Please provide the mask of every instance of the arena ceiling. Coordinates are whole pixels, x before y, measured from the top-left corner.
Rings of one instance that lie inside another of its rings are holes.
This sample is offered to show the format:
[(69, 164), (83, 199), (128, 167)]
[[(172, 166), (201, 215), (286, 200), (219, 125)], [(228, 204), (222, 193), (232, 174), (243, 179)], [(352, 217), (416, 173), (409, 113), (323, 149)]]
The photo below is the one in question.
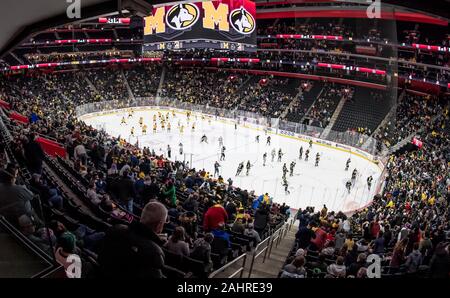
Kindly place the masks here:
[[(24, 40), (41, 31), (50, 28), (80, 21), (80, 20), (68, 18), (66, 12), (69, 2), (78, 0), (0, 0), (0, 58)], [(117, 14), (120, 8), (130, 7), (140, 9), (147, 8), (158, 4), (174, 2), (177, 0), (79, 0), (81, 5), (81, 18), (85, 20), (91, 18), (111, 14)], [(400, 6), (405, 6), (442, 16), (448, 18), (450, 4), (450, 0), (440, 0), (431, 2), (420, 0), (399, 1), (397, 0), (381, 0), (381, 2), (392, 4)], [(346, 1), (353, 2), (366, 0), (283, 0), (263, 0), (270, 2), (274, 1), (283, 2), (334, 2), (334, 3)], [(257, 3), (262, 0), (256, 0)]]
[[(0, 58), (19, 43), (25, 39), (40, 31), (50, 28), (80, 21), (79, 19), (69, 19), (66, 13), (67, 7), (76, 0), (0, 0)], [(137, 9), (151, 7), (151, 5), (165, 3), (174, 1), (164, 0), (79, 0), (81, 8), (81, 19), (87, 19), (100, 16), (117, 13), (120, 7), (124, 8), (131, 7)]]

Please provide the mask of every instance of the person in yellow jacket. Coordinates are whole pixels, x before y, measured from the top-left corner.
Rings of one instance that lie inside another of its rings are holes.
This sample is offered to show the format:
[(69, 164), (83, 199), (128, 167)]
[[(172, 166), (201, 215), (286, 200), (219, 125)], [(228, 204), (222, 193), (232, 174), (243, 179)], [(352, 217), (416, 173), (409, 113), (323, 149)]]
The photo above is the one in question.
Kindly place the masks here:
[(394, 208), (395, 206), (394, 202), (391, 200), (390, 200), (388, 204), (385, 206), (388, 208)]
[(428, 204), (432, 206), (435, 204), (435, 197), (433, 196), (428, 200)]

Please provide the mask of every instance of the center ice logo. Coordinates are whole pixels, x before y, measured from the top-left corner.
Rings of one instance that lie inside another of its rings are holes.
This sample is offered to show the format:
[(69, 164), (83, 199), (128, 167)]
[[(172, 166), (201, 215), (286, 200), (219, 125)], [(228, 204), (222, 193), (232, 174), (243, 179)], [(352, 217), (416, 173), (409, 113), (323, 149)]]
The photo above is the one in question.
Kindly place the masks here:
[(179, 4), (171, 7), (166, 15), (166, 24), (171, 28), (175, 30), (184, 30), (194, 25), (197, 21), (199, 17), (199, 11), (197, 6), (193, 4), (185, 3), (187, 4)]

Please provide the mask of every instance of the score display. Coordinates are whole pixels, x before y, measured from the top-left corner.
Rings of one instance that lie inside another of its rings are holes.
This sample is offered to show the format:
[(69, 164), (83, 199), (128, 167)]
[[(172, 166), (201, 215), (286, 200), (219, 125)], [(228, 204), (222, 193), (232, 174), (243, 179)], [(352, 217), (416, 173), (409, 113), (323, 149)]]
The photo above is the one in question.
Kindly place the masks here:
[(151, 15), (144, 18), (144, 51), (163, 50), (172, 50), (192, 48), (205, 48), (226, 49), (240, 51), (256, 51), (256, 7), (254, 2), (247, 0), (219, 0), (215, 1), (210, 1), (190, 3), (180, 3), (169, 6), (162, 6), (154, 8)]

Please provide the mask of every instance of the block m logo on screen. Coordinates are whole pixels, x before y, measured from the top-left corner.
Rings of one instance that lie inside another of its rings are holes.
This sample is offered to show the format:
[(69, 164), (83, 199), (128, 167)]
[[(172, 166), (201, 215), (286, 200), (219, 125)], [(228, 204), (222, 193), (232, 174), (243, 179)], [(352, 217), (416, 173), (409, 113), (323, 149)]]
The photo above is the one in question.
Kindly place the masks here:
[(144, 19), (145, 23), (144, 30), (144, 35), (148, 35), (156, 33), (164, 33), (166, 29), (164, 18), (165, 12), (165, 8), (163, 7), (158, 7), (153, 14), (153, 15), (145, 17)]

